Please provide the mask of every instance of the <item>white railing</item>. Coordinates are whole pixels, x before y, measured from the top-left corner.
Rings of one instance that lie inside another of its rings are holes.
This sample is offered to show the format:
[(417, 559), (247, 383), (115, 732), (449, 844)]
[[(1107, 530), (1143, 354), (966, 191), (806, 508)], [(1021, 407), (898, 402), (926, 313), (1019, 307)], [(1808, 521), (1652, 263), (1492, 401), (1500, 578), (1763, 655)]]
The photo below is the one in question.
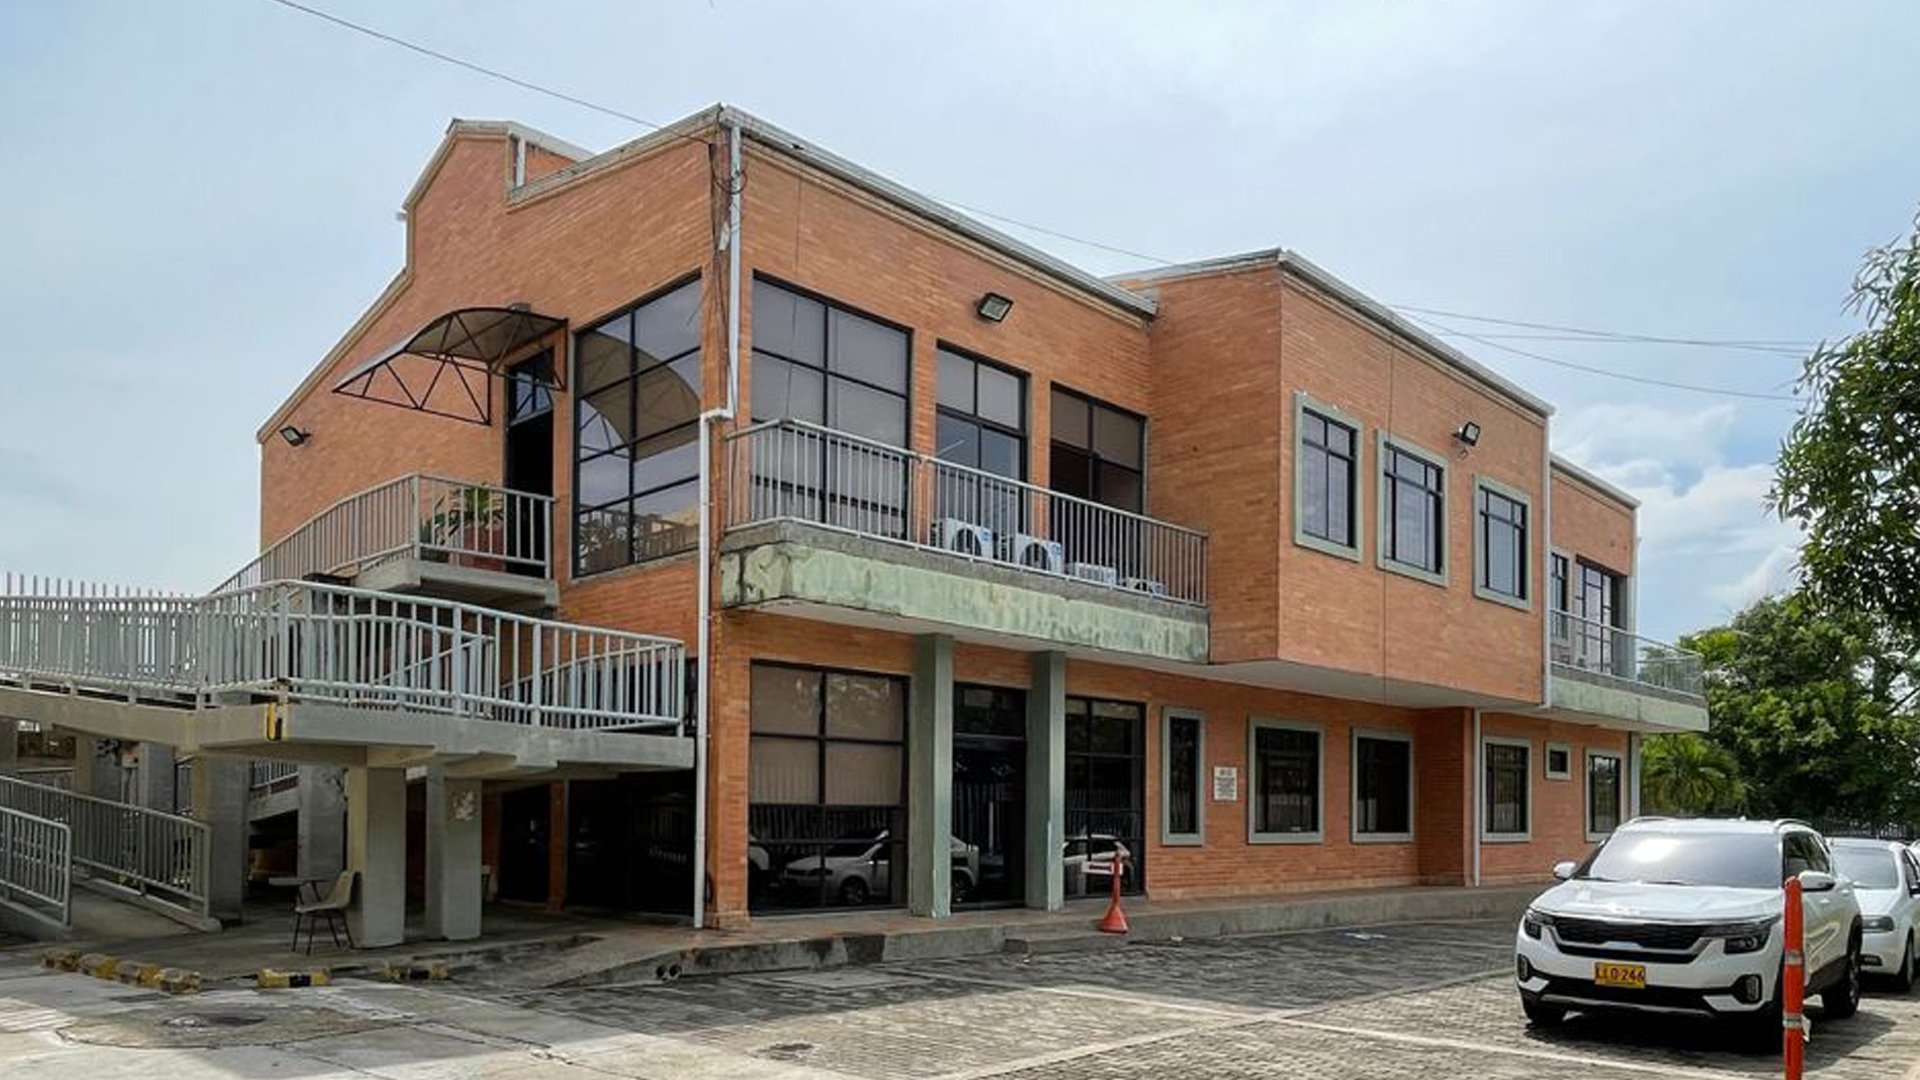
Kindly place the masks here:
[(293, 786), (298, 780), (298, 763), (285, 761), (257, 760), (250, 762), (250, 790), (257, 794), (264, 794)]
[(754, 425), (729, 437), (729, 493), (726, 522), (729, 528), (782, 519), (799, 520), (876, 538), (953, 552), (977, 559), (1196, 605), (1206, 603), (1206, 537), (1202, 533), (1069, 495), (791, 419)]
[(70, 833), (72, 863), (93, 878), (181, 907), (203, 916), (207, 914), (207, 825), (189, 818), (0, 776), (0, 807), (63, 825)]
[(1699, 655), (1676, 646), (1654, 641), (1582, 616), (1563, 611), (1549, 612), (1551, 660), (1557, 665), (1650, 687), (1701, 697), (1704, 693), (1703, 661)]
[(315, 574), (348, 577), (393, 558), (419, 558), (471, 567), (551, 577), (551, 497), (482, 484), (413, 473), (341, 499), (274, 544), (214, 591), (225, 592), (273, 581), (296, 580)]
[(0, 805), (0, 902), (64, 927), (71, 925), (71, 897), (72, 859), (71, 834), (67, 825)]
[(51, 766), (14, 769), (13, 775), (33, 783), (65, 790), (72, 790), (73, 770), (71, 766)]
[(234, 694), (430, 713), (572, 729), (679, 729), (685, 693), (684, 646), (670, 639), (533, 618), (470, 605), (307, 582), (277, 582), (197, 599), (0, 597), (0, 681), (173, 700), (202, 707)]

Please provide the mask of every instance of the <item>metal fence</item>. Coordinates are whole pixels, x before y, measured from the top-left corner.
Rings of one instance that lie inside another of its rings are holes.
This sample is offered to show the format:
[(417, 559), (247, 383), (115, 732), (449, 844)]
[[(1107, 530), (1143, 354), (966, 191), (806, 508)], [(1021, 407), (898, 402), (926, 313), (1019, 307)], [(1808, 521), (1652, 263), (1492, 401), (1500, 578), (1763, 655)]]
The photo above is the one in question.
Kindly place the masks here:
[(1550, 657), (1555, 664), (1646, 686), (1696, 696), (1704, 696), (1703, 662), (1698, 654), (1564, 611), (1550, 612)]
[(203, 916), (207, 914), (207, 825), (189, 818), (0, 776), (0, 808), (59, 823), (70, 832), (72, 863), (94, 878), (182, 907)]
[(292, 787), (297, 783), (299, 766), (296, 762), (255, 760), (250, 763), (250, 790), (258, 795)]
[(1074, 496), (802, 422), (789, 420), (752, 425), (728, 438), (729, 492), (726, 522), (730, 528), (779, 519), (800, 520), (845, 531), (1190, 604), (1206, 603), (1206, 537), (1202, 533)]
[(197, 599), (0, 597), (0, 680), (171, 699), (205, 706), (221, 695), (250, 693), (282, 699), (434, 713), (562, 728), (679, 729), (685, 694), (684, 646), (675, 640), (521, 616), (464, 604), (306, 582), (278, 582)]
[(59, 822), (0, 805), (0, 902), (64, 926), (71, 925), (72, 846), (69, 827)]
[(414, 473), (349, 496), (327, 508), (273, 545), (214, 591), (225, 592), (275, 581), (300, 579), (316, 573), (350, 577), (381, 562), (400, 557), (420, 558), (472, 567), (551, 577), (551, 497), (489, 485)]

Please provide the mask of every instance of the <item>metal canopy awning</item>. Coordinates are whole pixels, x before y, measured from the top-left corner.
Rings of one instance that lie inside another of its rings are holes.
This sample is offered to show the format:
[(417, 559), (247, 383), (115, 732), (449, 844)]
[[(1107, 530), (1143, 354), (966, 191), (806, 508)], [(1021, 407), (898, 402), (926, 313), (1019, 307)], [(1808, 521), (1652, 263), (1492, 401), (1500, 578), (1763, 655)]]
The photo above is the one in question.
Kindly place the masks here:
[[(483, 425), (491, 425), (492, 375), (502, 374), (502, 364), (528, 346), (565, 327), (565, 319), (538, 314), (517, 305), (513, 307), (476, 307), (453, 310), (437, 317), (403, 343), (359, 365), (333, 386), (334, 393)], [(563, 389), (557, 365), (547, 364), (533, 377), (550, 388)]]

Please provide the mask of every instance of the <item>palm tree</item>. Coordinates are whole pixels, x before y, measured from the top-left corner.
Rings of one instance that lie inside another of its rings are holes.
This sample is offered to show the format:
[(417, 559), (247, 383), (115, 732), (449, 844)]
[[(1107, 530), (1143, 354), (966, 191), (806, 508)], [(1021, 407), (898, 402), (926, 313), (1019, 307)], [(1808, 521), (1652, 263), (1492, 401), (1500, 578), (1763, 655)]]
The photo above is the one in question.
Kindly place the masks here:
[(1696, 734), (1675, 734), (1650, 737), (1645, 744), (1642, 757), (1644, 801), (1649, 812), (1699, 815), (1735, 812), (1743, 801), (1746, 793), (1735, 762), (1724, 749)]

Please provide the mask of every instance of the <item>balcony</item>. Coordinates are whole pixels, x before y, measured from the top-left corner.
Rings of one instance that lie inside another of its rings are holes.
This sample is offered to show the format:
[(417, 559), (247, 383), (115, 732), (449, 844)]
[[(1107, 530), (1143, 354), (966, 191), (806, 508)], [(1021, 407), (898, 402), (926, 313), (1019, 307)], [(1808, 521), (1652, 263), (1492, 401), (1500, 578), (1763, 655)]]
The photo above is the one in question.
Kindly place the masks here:
[(479, 483), (413, 473), (343, 498), (276, 543), (214, 590), (225, 593), (274, 581), (290, 581), (322, 576), (378, 591), (418, 593), (506, 609), (552, 608), (558, 601), (551, 568), (552, 498)]
[(1698, 654), (1564, 611), (1549, 614), (1549, 643), (1553, 672), (1552, 706), (1556, 711), (1640, 722), (1657, 727), (1696, 730), (1706, 729), (1706, 705), (1702, 659)]
[(1196, 662), (1206, 661), (1206, 537), (1198, 532), (1039, 487), (802, 422), (782, 421), (751, 426), (727, 439), (728, 495), (722, 551), (722, 603), (728, 606), (805, 610), (821, 618), (911, 631), (938, 630), (984, 641), (1038, 639), (1061, 647)]

